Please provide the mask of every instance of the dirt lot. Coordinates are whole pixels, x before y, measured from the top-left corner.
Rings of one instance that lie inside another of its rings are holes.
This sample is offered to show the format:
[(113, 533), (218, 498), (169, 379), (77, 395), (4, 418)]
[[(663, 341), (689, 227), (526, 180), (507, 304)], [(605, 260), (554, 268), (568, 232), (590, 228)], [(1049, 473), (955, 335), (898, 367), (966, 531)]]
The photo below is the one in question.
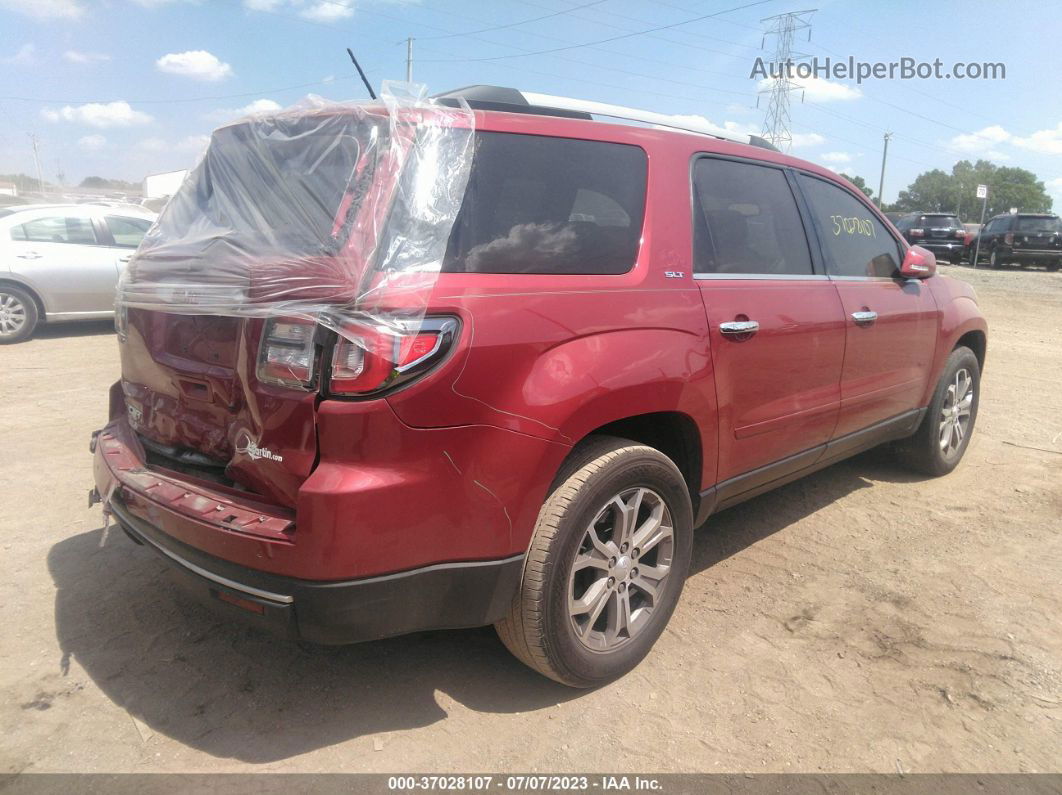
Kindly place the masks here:
[(107, 387), (117, 376), (116, 343), (107, 325), (50, 330), (27, 344), (1, 349), (0, 424), (7, 440), (0, 468), (4, 577), (0, 585), (0, 771), (425, 771), (519, 770), (702, 771), (1062, 771), (1062, 274), (944, 268), (975, 284), (992, 329), (978, 430), (962, 467), (946, 479), (921, 481), (898, 469), (880, 451), (866, 454), (713, 518), (696, 538), (693, 571), (672, 624), (646, 662), (623, 680), (592, 693), (573, 692), (540, 678), (510, 658), (490, 630), (433, 633), (335, 650), (305, 651), (219, 620), (185, 600), (163, 576), (164, 564), (117, 532), (102, 536), (100, 510), (84, 506), (91, 478), (88, 436), (104, 419)]

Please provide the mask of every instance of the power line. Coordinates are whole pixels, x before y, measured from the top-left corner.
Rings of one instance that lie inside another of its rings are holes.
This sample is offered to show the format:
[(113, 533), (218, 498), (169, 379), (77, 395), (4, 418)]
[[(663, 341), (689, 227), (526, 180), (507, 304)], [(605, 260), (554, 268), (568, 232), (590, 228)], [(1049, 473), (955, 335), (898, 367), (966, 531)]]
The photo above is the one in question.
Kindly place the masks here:
[(648, 34), (663, 30), (673, 29), (684, 25), (716, 17), (725, 14), (765, 4), (775, 0), (755, 0), (753, 2), (678, 22), (593, 41), (542, 50), (516, 54), (478, 58), (461, 58), (453, 60), (463, 62), (474, 62), (493, 61), (514, 58), (548, 54), (597, 45)]
[(491, 31), (507, 29), (556, 17), (569, 14), (575, 11), (608, 2), (608, 0), (594, 0), (590, 2), (557, 11), (529, 19), (520, 20), (515, 22), (483, 28), (477, 30), (422, 37), (422, 40), (432, 40), (468, 36)]

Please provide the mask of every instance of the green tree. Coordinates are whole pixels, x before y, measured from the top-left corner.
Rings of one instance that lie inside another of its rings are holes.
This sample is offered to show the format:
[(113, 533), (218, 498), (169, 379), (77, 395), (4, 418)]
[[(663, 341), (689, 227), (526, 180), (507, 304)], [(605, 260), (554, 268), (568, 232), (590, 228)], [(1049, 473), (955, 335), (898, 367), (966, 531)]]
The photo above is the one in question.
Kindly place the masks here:
[(988, 185), (987, 217), (1006, 212), (1013, 207), (1025, 212), (1042, 212), (1051, 210), (1052, 201), (1043, 184), (1032, 172), (1017, 167), (1001, 167), (985, 160), (979, 160), (974, 163), (964, 160), (955, 164), (950, 174), (938, 169), (922, 173), (902, 192), (889, 210), (904, 211), (953, 212), (968, 220), (976, 220), (980, 218), (981, 201), (975, 197), (978, 184)]
[(862, 192), (863, 192), (866, 197), (871, 198), (873, 197), (874, 191), (866, 185), (865, 180), (859, 176), (851, 176), (842, 172), (840, 176), (846, 179)]

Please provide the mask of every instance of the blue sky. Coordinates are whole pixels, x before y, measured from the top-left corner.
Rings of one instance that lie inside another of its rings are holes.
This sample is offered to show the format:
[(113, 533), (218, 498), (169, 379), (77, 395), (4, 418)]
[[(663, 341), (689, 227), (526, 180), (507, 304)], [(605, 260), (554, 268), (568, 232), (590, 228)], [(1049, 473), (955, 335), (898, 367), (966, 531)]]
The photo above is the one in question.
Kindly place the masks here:
[(965, 2), (824, 0), (818, 3), (738, 0), (427, 0), (399, 2), (365, 0), (0, 0), (0, 173), (34, 171), (28, 133), (39, 136), (44, 177), (54, 182), (60, 164), (69, 185), (91, 174), (139, 181), (145, 174), (191, 166), (213, 127), (247, 107), (267, 108), (291, 104), (308, 92), (343, 101), (365, 96), (343, 49), (352, 46), (373, 82), (405, 77), (405, 37), (414, 36), (414, 77), (435, 92), (473, 83), (490, 83), (699, 117), (738, 131), (757, 131), (763, 121), (765, 101), (756, 109), (757, 82), (749, 73), (761, 51), (762, 17), (816, 7), (810, 42), (798, 35), (797, 48), (811, 55), (890, 61), (906, 56), (945, 62), (1001, 61), (1006, 64), (1006, 80), (814, 81), (792, 103), (793, 153), (878, 184), (883, 131), (893, 131), (884, 197), (889, 201), (920, 172), (979, 157), (1030, 169), (1047, 183), (1057, 209), (1062, 207), (1062, 94), (1059, 90), (1061, 16), (1042, 2)]

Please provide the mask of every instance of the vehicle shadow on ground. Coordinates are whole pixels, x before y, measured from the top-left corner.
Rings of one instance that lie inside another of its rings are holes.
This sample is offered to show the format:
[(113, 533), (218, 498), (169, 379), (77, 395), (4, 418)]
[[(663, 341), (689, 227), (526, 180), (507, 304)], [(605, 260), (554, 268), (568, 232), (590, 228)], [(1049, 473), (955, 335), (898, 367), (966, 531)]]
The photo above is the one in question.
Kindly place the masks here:
[[(356, 738), (429, 725), (446, 718), (450, 698), (473, 710), (494, 713), (517, 713), (547, 708), (581, 695), (531, 672), (509, 655), (490, 628), (428, 633), (340, 648), (306, 648), (267, 636), (201, 607), (170, 582), (166, 564), (112, 527), (105, 537), (102, 528), (68, 538), (51, 548), (47, 562), (57, 589), (55, 619), (62, 656), (56, 665), (66, 675), (73, 659), (114, 703), (154, 731), (214, 756), (254, 763), (278, 761)], [(847, 494), (872, 485), (869, 480), (914, 480), (871, 453), (841, 464), (713, 517), (696, 535), (692, 573), (696, 573), (781, 530)]]
[(48, 339), (111, 335), (115, 334), (114, 319), (108, 318), (106, 319), (72, 322), (54, 323), (43, 323), (33, 332), (32, 339), (44, 340)]

